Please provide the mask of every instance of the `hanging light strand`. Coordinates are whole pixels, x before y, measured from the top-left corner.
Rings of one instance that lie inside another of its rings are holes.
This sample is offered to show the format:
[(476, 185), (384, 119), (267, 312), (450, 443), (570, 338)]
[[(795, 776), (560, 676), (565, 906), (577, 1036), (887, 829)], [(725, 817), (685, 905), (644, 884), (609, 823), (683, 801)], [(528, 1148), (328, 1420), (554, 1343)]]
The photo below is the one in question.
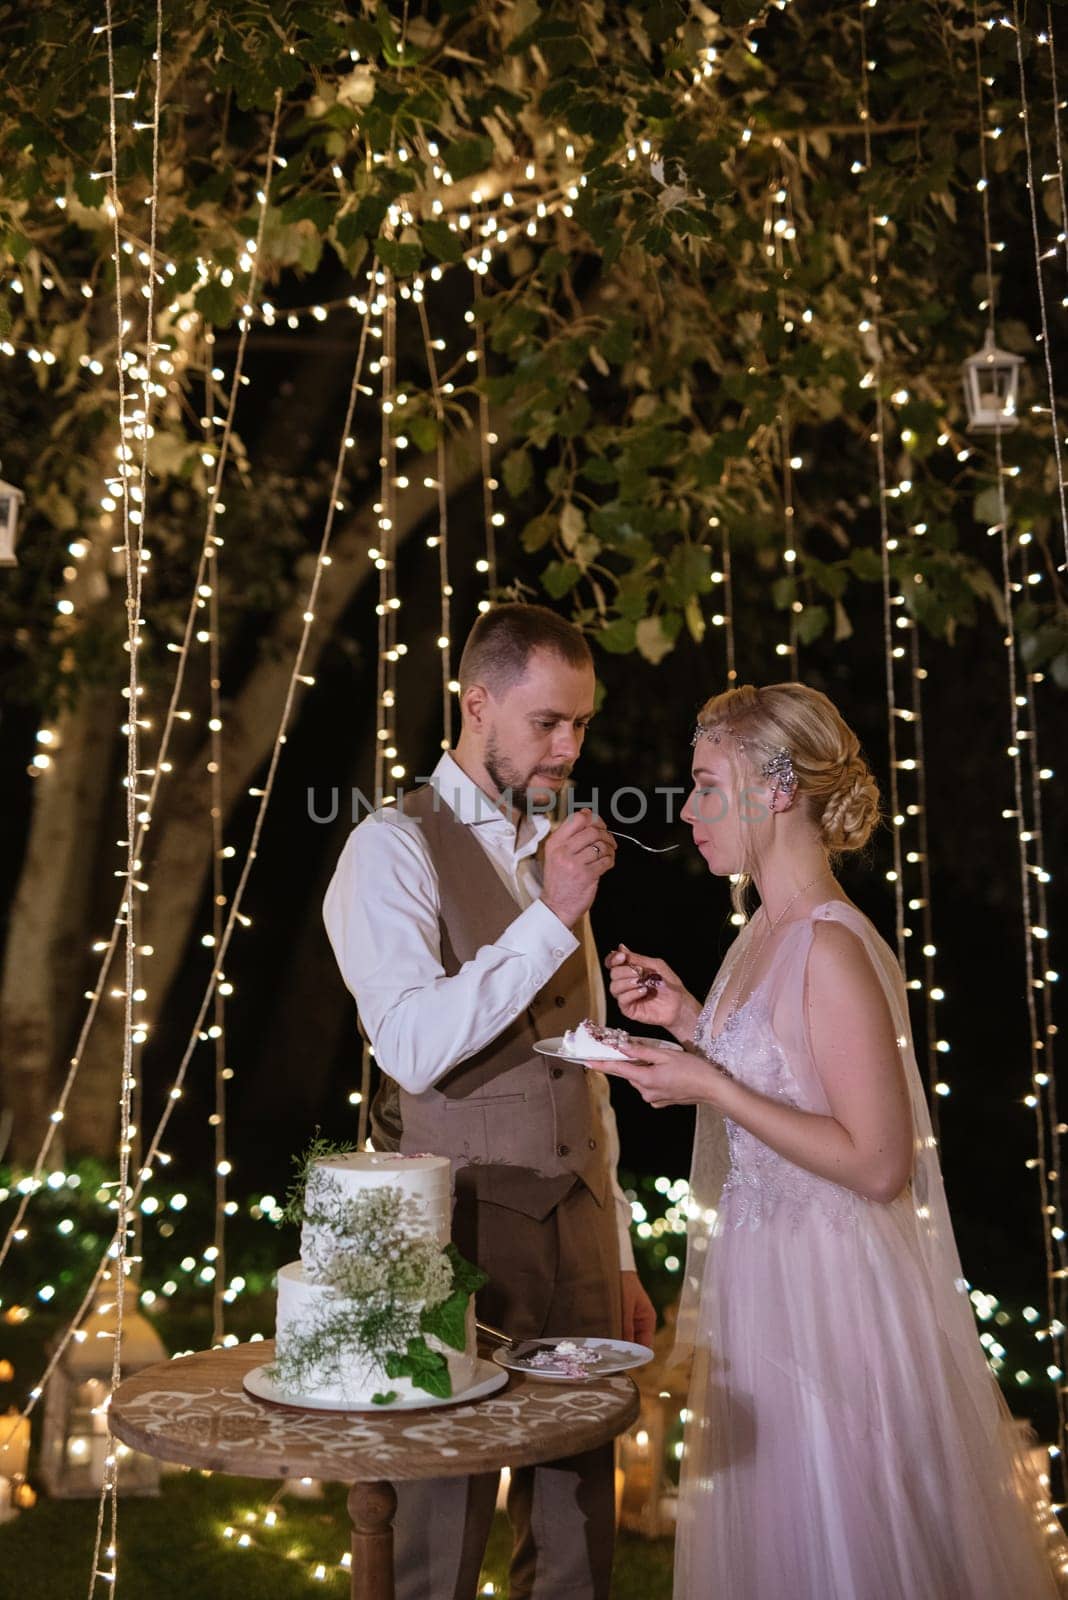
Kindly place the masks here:
[(443, 726), (442, 749), (449, 750), (453, 742), (453, 706), (450, 646), (452, 586), (449, 579), (447, 458), (446, 415), (424, 296), (419, 295), (418, 308), (437, 426), (436, 469), (435, 485), (438, 510), (437, 533), (431, 537), (437, 541), (441, 598), (440, 633), (437, 643), (440, 654), (443, 710)]
[[(872, 360), (875, 407), (875, 429), (873, 437), (876, 464), (881, 557), (886, 688), (888, 721), (889, 771), (897, 956), (903, 973), (907, 978), (899, 783), (899, 771), (892, 615), (892, 587), (889, 560), (890, 539), (887, 506), (888, 484), (885, 439), (886, 417), (882, 391), (883, 375), (882, 341), (880, 318), (882, 310), (874, 211), (869, 201), (867, 211), (868, 282), (873, 303), (869, 347)], [(859, 8), (861, 77), (860, 119), (864, 129), (864, 172), (871, 172), (872, 154), (867, 33), (864, 12), (870, 0), (862, 0)]]
[[(1051, 1183), (1059, 1191), (1060, 1130), (1057, 1123), (1054, 1062), (1044, 1056), (1037, 1018), (1035, 963), (1036, 929), (1047, 932), (1045, 921), (1035, 923), (1029, 848), (1036, 835), (1041, 839), (1041, 797), (1035, 786), (1030, 797), (1036, 812), (1030, 827), (1026, 811), (1022, 748), (1036, 731), (1033, 713), (1031, 729), (1022, 728), (1020, 712), (1030, 699), (1019, 694), (1008, 510), (1000, 419), (994, 418), (995, 483), (998, 523), (990, 532), (998, 535), (1005, 625), (1004, 643), (1009, 707), (1010, 747), (1014, 808), (1008, 815), (1016, 830), (1028, 1029), (1029, 1091), (1023, 1102), (1034, 1111), (1036, 1155), (1028, 1164), (1037, 1174), (1046, 1281), (1047, 1334), (1059, 1376), (1054, 1380), (1059, 1458), (1063, 1475), (1066, 1444), (1066, 1408), (1063, 1379), (1064, 1357), (1064, 1324), (1058, 1312), (1063, 1309), (1066, 1262), (1060, 1198), (1051, 1204)], [(976, 0), (973, 0), (981, 207), (987, 288), (986, 309), (988, 330), (994, 343), (996, 320), (986, 138), (986, 115)], [(1057, 1153), (1051, 1169), (1058, 1176), (1051, 1181), (1047, 1149), (1051, 1146)]]
[[(180, 703), (210, 551), (214, 548), (222, 477), (229, 453), (238, 393), (241, 385), (250, 318), (242, 317), (231, 388), (216, 458), (205, 529), (181, 642), (169, 647), (179, 657), (152, 770), (148, 795), (137, 814), (135, 860), (142, 857), (163, 776), (171, 769), (168, 758), (175, 722), (181, 718)], [(60, 1091), (32, 1169), (32, 1180), (22, 1197), (0, 1247), (0, 1268), (21, 1231), (23, 1219), (31, 1199), (41, 1186), (41, 1176), (58, 1128), (62, 1123), (106, 985), (125, 920), (121, 903), (102, 953), (97, 975), (86, 997), (90, 1002)], [(247, 290), (250, 303), (255, 299), (267, 210), (266, 202), (261, 207)], [(282, 101), (277, 95), (269, 140), (267, 172), (272, 172)]]
[(913, 727), (916, 762), (916, 805), (907, 809), (915, 812), (919, 886), (918, 904), (910, 903), (909, 912), (919, 912), (922, 941), (925, 1055), (929, 1106), (935, 1143), (941, 1142), (941, 1099), (950, 1093), (950, 1086), (940, 1065), (939, 1034), (936, 1006), (943, 992), (937, 986), (934, 966), (935, 954), (929, 843), (925, 727), (923, 704), (923, 685), (928, 673), (922, 663), (919, 629), (915, 624), (909, 630), (909, 658), (911, 693), (910, 719)]
[[(126, 867), (125, 871), (123, 1036), (119, 1101), (119, 1139), (116, 1230), (110, 1272), (115, 1294), (115, 1323), (106, 1418), (105, 1453), (88, 1587), (91, 1600), (101, 1579), (115, 1586), (117, 1565), (117, 1449), (110, 1425), (110, 1401), (120, 1382), (127, 1266), (131, 1137), (131, 1094), (135, 1065), (134, 1018), (136, 965), (137, 791), (139, 736), (139, 662), (143, 540), (152, 357), (154, 341), (154, 303), (150, 261), (144, 414), (142, 420), (141, 513), (136, 524), (131, 521), (129, 473), (126, 468), (127, 411), (125, 345), (126, 328), (119, 215), (117, 110), (112, 0), (106, 0), (106, 51), (108, 75), (109, 192), (114, 238), (117, 400), (122, 464), (120, 505), (122, 520), (126, 591), (128, 669), (126, 743)], [(158, 177), (159, 90), (162, 40), (161, 0), (157, 0), (157, 34), (155, 60), (154, 175), (151, 230), (154, 240)], [(110, 1515), (109, 1571), (101, 1571), (104, 1521)]]
[[(487, 598), (491, 600), (498, 586), (495, 515), (493, 497), (492, 445), (496, 442), (491, 430), (489, 400), (486, 388), (488, 373), (485, 340), (485, 329), (482, 312), (485, 297), (482, 282), (483, 274), (476, 263), (472, 275), (475, 363), (478, 382), (477, 402), (484, 533), (484, 556)], [(484, 601), (478, 609), (489, 609)]]
[(1066, 500), (1058, 408), (1052, 358), (1050, 331), (1042, 266), (1043, 253), (1039, 230), (1038, 201), (1031, 135), (1030, 112), (1022, 44), (1022, 29), (1019, 0), (1013, 0), (1013, 26), (1018, 73), (1021, 112), (1027, 167), (1027, 184), (1037, 295), (1041, 326), (1040, 340), (1046, 376), (1051, 432), (1056, 474), (1061, 532), (1065, 551), (1065, 561), (1057, 571), (1068, 572), (1068, 506)]
[(723, 600), (724, 609), (722, 613), (725, 639), (726, 681), (731, 686), (736, 686), (738, 678), (736, 659), (736, 645), (734, 625), (734, 600), (730, 530), (728, 517), (722, 524)]
[(395, 539), (397, 439), (391, 424), (396, 401), (396, 285), (392, 274), (388, 269), (377, 275), (383, 289), (378, 302), (382, 319), (380, 468), (381, 484), (379, 504), (380, 552), (378, 563), (380, 578), (379, 594), (378, 703), (379, 726), (377, 732), (375, 790), (381, 804), (395, 804), (395, 796), (386, 793), (387, 781), (404, 775), (396, 742), (397, 714), (397, 663), (399, 656), (396, 614), (401, 603), (396, 593), (396, 543)]
[[(212, 1307), (212, 1345), (222, 1344), (225, 1334), (227, 1176), (231, 1169), (227, 1154), (227, 1083), (233, 1072), (227, 1065), (226, 1000), (223, 982), (215, 986), (211, 1032), (214, 1042), (214, 1107), (210, 1120), (213, 1132), (214, 1199)], [(224, 886), (224, 842), (222, 776), (223, 754), (223, 728), (221, 686), (219, 584), (219, 545), (212, 548), (208, 627), (210, 636), (208, 645), (210, 758), (209, 763), (209, 822), (212, 857), (212, 952), (218, 949), (223, 932)], [(209, 355), (206, 386), (206, 434), (211, 441), (215, 401), (215, 380)]]
[[(251, 838), (234, 892), (213, 967), (164, 1106), (145, 1154), (145, 1164), (130, 1186), (128, 1205), (136, 1206), (156, 1160), (164, 1160), (160, 1147), (175, 1108), (183, 1097), (185, 1080), (196, 1045), (203, 1037), (203, 1025), (236, 924), (242, 920), (241, 905), (256, 855), (298, 686), (308, 681), (301, 668), (315, 614), (314, 609), (324, 570), (330, 565), (329, 546), (332, 536), (341, 481), (365, 353), (368, 318), (364, 320), (345, 417), (340, 448), (318, 556), (304, 611), (304, 624), (289, 679), (286, 696), (263, 787), (256, 791), (259, 801)], [(77, 1339), (80, 1326), (119, 1244), (117, 1229), (96, 1267), (83, 1298), (67, 1326), (54, 1337), (46, 1367), (38, 1383), (31, 1390), (25, 1406), (8, 1431), (9, 1438), (19, 1419), (31, 1415), (72, 1339)], [(0, 1420), (0, 1450), (6, 1443)]]
[(1053, 9), (1051, 0), (1047, 0), (1045, 34), (1039, 36), (1039, 43), (1044, 42), (1048, 49), (1057, 173), (1061, 218), (1061, 230), (1060, 241), (1063, 247), (1065, 267), (1068, 271), (1068, 200), (1066, 194), (1065, 168), (1061, 124), (1061, 114), (1062, 106), (1059, 100), (1059, 90), (1053, 22)]

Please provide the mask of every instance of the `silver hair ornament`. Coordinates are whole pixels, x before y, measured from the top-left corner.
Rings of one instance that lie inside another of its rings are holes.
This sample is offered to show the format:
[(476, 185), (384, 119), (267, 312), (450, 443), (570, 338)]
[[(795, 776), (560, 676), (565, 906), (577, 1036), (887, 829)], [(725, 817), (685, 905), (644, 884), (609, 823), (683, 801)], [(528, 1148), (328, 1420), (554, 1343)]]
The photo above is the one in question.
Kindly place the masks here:
[[(797, 778), (790, 753), (786, 747), (781, 747), (761, 766), (761, 775), (765, 781), (773, 782), (776, 788), (783, 791), (791, 791), (797, 786)], [(708, 725), (697, 724), (690, 744), (695, 747), (700, 739), (706, 738), (718, 745), (721, 741), (721, 733), (726, 732), (736, 739), (737, 746), (741, 749), (748, 748), (746, 741), (738, 739), (728, 724), (717, 723)]]
[(761, 768), (762, 776), (766, 781), (773, 782), (777, 790), (789, 791), (794, 789), (798, 783), (790, 752), (782, 746)]

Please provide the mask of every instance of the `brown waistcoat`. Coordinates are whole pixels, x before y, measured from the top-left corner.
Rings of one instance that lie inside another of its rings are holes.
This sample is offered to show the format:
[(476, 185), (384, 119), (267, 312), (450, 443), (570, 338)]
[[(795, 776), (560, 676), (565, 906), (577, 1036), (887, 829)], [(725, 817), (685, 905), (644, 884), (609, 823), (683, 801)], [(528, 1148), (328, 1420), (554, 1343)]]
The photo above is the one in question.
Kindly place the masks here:
[[(580, 945), (500, 1035), (417, 1096), (386, 1082), (373, 1111), (376, 1146), (387, 1143), (391, 1098), (398, 1098), (400, 1149), (407, 1153), (426, 1151), (449, 1156), (459, 1185), (483, 1198), (536, 1218), (545, 1218), (580, 1179), (603, 1206), (610, 1184), (602, 1132), (584, 1067), (534, 1053), (534, 1041), (564, 1032), (590, 1013), (590, 993), (584, 953)], [(403, 810), (420, 824), (438, 881), (442, 967), (451, 977), (485, 945), (497, 942), (521, 912), (473, 832), (430, 785), (406, 796)]]

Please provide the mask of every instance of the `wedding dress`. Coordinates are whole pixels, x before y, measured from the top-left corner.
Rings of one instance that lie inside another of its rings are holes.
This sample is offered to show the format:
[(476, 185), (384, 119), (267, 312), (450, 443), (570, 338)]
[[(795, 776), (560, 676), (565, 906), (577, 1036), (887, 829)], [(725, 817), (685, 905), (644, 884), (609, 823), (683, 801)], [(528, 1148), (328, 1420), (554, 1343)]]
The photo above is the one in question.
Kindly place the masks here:
[(807, 958), (819, 919), (840, 921), (861, 939), (884, 986), (909, 1082), (916, 1150), (912, 1180), (893, 1203), (877, 1203), (795, 1165), (709, 1107), (700, 1108), (695, 1145), (686, 1280), (679, 1320), (679, 1349), (694, 1358), (680, 1490), (674, 1600), (1046, 1600), (1068, 1592), (1068, 1546), (978, 1341), (950, 1223), (927, 1106), (913, 1051), (904, 983), (895, 956), (867, 918), (849, 902), (829, 901), (784, 928), (771, 965), (749, 995), (722, 1021), (716, 1007), (753, 924), (734, 940), (694, 1032), (699, 1048), (749, 1087), (807, 1111), (829, 1114), (808, 1038), (804, 989)]

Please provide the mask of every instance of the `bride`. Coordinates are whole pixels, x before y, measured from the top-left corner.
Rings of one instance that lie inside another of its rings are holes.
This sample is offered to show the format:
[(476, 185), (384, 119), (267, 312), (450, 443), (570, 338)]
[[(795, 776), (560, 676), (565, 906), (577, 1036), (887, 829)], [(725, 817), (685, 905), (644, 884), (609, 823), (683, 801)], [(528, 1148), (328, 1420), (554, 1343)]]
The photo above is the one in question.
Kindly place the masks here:
[(733, 877), (732, 904), (742, 914), (750, 881), (761, 902), (731, 947), (702, 1008), (665, 963), (622, 946), (608, 957), (612, 991), (627, 1019), (668, 1028), (689, 1052), (628, 1047), (631, 1063), (596, 1062), (628, 1079), (651, 1106), (697, 1103), (690, 1232), (678, 1341), (694, 1358), (676, 1544), (675, 1600), (1031, 1600), (1058, 1595), (1068, 1580), (1068, 1547), (978, 1342), (946, 1205), (934, 1137), (914, 1053), (903, 977), (892, 951), (837, 883), (830, 866), (840, 852), (862, 849), (879, 820), (879, 793), (854, 735), (826, 696), (800, 683), (729, 689), (703, 706), (694, 738), (693, 788), (682, 814), (712, 875)]

